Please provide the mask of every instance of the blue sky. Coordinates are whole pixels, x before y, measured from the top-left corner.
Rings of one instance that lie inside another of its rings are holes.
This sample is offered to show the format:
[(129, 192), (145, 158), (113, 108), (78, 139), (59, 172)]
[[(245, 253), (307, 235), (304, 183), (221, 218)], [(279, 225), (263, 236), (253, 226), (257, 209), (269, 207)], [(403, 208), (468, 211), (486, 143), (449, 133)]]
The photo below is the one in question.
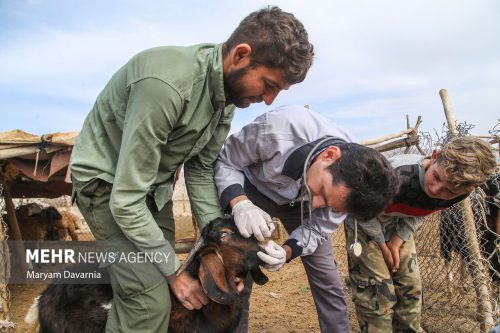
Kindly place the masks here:
[(423, 118), (422, 130), (440, 129), (445, 120), (438, 92), (442, 87), (448, 90), (458, 120), (474, 124), (473, 134), (486, 134), (500, 119), (500, 2), (493, 0), (469, 1), (451, 0), (367, 1), (356, 0), (294, 1), (156, 1), (129, 1), (123, 0), (87, 1), (30, 1), (0, 0), (0, 132), (17, 128), (36, 134), (52, 132), (79, 130), (96, 97), (113, 73), (135, 54), (144, 49), (161, 45), (189, 45), (204, 42), (223, 42), (245, 15), (266, 5), (276, 5), (295, 14), (304, 24), (315, 47), (315, 61), (305, 81), (280, 94), (272, 106), (256, 105), (237, 111), (232, 130), (237, 130), (263, 112), (284, 104), (305, 104), (349, 129), (359, 140), (402, 131), (406, 125), (405, 115), (410, 114), (412, 124), (420, 114)]

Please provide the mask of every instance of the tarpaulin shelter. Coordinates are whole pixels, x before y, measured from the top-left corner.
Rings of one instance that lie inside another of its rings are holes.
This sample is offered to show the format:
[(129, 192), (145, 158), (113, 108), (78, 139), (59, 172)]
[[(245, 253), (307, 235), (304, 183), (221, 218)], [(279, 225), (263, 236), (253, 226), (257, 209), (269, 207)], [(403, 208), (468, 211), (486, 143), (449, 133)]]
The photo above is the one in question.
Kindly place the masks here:
[[(10, 231), (10, 239), (14, 241), (10, 250), (6, 243), (6, 231), (2, 222), (0, 224), (0, 327), (3, 332), (6, 327), (13, 327), (8, 303), (9, 295), (6, 282), (9, 281), (11, 270), (11, 262), (9, 254), (11, 250), (16, 253), (17, 258), (23, 258), (24, 252), (24, 245), (19, 242), (22, 238), (15, 212), (15, 208), (12, 198), (33, 198), (37, 197), (52, 198), (71, 194), (71, 179), (69, 169), (69, 163), (72, 150), (78, 132), (45, 134), (40, 136), (31, 134), (20, 130), (12, 130), (5, 132), (0, 132), (0, 199), (4, 199), (5, 207), (0, 206), (0, 222), (4, 219)], [(19, 272), (28, 272), (28, 264), (23, 260), (18, 260), (14, 263), (20, 267)], [(8, 217), (5, 219), (5, 211)]]
[[(35, 135), (19, 130), (13, 130), (5, 132), (0, 132), (0, 172), (1, 190), (8, 218), (6, 222), (11, 232), (11, 240), (18, 241), (22, 239), (15, 213), (13, 198), (34, 198), (38, 197), (53, 198), (65, 195), (70, 195), (72, 187), (69, 167), (70, 157), (78, 132), (58, 133)], [(4, 258), (0, 262), (0, 276), (4, 281), (8, 281), (10, 268), (8, 250), (4, 244), (3, 249)], [(22, 258), (24, 251), (24, 245), (20, 242), (14, 242), (13, 249), (17, 254), (18, 258)], [(0, 240), (5, 240), (5, 231), (0, 223)], [(21, 271), (27, 271), (27, 265), (25, 261), (17, 263), (22, 267)]]
[(36, 197), (52, 198), (71, 194), (71, 184), (69, 168), (69, 164), (72, 148), (79, 132), (56, 133), (40, 135), (35, 135), (19, 130), (12, 130), (5, 132), (0, 132), (0, 162), (2, 166), (2, 174), (7, 175), (11, 194), (13, 198)]

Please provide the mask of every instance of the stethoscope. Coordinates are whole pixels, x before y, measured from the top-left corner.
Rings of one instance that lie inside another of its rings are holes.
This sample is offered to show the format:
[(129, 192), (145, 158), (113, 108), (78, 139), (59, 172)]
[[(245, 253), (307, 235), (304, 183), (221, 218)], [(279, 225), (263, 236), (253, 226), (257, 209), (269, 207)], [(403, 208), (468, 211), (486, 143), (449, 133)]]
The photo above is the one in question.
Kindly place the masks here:
[[(309, 162), (315, 151), (323, 144), (328, 141), (332, 139), (332, 137), (327, 137), (316, 144), (309, 153), (306, 158), (304, 163), (303, 172), (303, 184), (301, 194), (301, 226), (305, 226), (304, 219), (304, 203), (306, 196), (307, 191), (307, 197), (309, 202), (308, 207), (308, 212), (309, 218), (307, 222), (307, 228), (309, 231), (307, 242), (304, 242), (304, 231), (302, 234), (302, 247), (308, 247), (309, 245), (312, 232), (312, 196), (310, 188), (307, 181), (307, 169), (309, 165)], [(362, 252), (362, 246), (357, 237), (357, 219), (354, 219), (355, 223), (355, 235), (353, 244), (350, 245), (349, 250), (354, 256), (359, 257)], [(303, 230), (306, 228), (302, 228)]]

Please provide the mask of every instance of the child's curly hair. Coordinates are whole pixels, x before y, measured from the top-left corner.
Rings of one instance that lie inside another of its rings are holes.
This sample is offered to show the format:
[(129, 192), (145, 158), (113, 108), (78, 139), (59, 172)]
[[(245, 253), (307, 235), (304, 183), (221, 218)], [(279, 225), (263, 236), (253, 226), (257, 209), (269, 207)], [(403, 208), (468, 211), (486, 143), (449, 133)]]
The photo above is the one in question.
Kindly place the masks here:
[(478, 186), (485, 182), (494, 173), (497, 163), (490, 144), (476, 137), (461, 137), (452, 140), (445, 145), (441, 150), (438, 155), (436, 162), (443, 166), (447, 178), (447, 182), (452, 184), (456, 190), (471, 192)]

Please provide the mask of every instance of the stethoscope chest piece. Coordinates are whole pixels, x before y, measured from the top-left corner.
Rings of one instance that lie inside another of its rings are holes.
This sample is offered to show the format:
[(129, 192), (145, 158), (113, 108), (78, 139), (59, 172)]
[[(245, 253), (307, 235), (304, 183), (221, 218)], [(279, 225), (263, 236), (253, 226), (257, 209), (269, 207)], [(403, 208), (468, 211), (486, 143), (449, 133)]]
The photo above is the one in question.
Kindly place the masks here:
[(355, 257), (359, 257), (362, 253), (362, 247), (361, 243), (357, 241), (350, 245), (350, 251)]
[(362, 253), (362, 246), (357, 237), (357, 227), (358, 229), (357, 223), (357, 219), (354, 219), (355, 225), (355, 233), (354, 242), (350, 245), (349, 250), (355, 257), (359, 257)]

